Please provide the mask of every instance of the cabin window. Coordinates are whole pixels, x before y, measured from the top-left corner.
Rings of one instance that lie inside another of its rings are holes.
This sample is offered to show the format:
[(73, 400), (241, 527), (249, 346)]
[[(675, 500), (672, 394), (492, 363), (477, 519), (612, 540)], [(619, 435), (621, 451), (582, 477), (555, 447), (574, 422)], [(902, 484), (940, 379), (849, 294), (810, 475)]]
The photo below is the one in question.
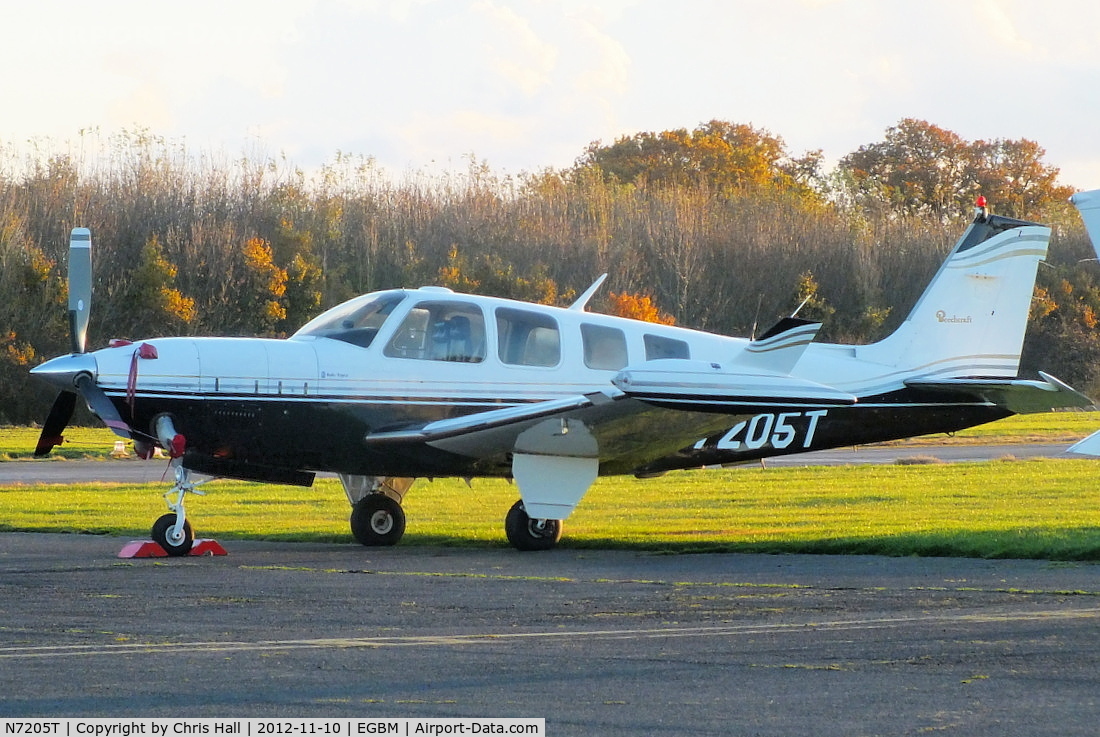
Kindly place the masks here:
[(303, 326), (295, 335), (300, 336), (311, 335), (339, 340), (365, 348), (370, 346), (382, 325), (399, 303), (405, 299), (405, 293), (398, 291), (367, 295), (351, 300), (328, 311)]
[(445, 301), (424, 301), (412, 308), (384, 350), (384, 355), (392, 357), (442, 361), (478, 363), (485, 359), (485, 330), (483, 312), (475, 305), (461, 302)]
[(554, 319), (547, 315), (541, 313), (509, 308), (498, 308), (495, 312), (499, 343), (498, 349), (500, 360), (505, 364), (548, 367), (557, 365), (560, 361), (560, 338), (558, 325)]
[(646, 360), (669, 359), (690, 359), (689, 345), (684, 341), (651, 334), (644, 334), (644, 343)]
[(586, 366), (593, 369), (610, 370), (619, 370), (628, 364), (627, 346), (625, 335), (621, 329), (583, 323), (580, 327), (584, 351), (584, 359)]

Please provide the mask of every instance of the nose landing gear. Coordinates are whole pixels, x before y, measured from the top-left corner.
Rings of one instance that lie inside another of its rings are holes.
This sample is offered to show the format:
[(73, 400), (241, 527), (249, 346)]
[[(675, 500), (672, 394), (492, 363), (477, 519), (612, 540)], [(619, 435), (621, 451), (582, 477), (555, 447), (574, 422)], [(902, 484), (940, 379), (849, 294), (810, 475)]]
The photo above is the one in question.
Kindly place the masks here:
[(170, 556), (185, 556), (190, 552), (194, 539), (192, 528), (185, 514), (184, 501), (186, 494), (191, 493), (202, 496), (204, 492), (195, 488), (205, 482), (190, 482), (190, 470), (183, 467), (178, 459), (172, 462), (175, 467), (175, 484), (164, 496), (170, 512), (158, 518), (152, 527), (151, 533), (153, 541), (160, 545)]

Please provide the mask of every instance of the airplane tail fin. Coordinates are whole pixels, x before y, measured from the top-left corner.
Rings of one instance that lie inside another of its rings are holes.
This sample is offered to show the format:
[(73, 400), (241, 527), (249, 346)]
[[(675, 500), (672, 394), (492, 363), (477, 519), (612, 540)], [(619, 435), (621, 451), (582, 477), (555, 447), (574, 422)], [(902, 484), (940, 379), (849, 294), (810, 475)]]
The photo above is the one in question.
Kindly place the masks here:
[(1095, 250), (1100, 258), (1100, 190), (1091, 190), (1093, 191), (1080, 192), (1073, 195), (1070, 200), (1078, 210), (1084, 222), (1091, 241)]
[[(1078, 210), (1084, 222), (1094, 249), (1100, 258), (1100, 190), (1092, 190), (1075, 194), (1069, 199)], [(1089, 456), (1100, 456), (1100, 431), (1092, 434), (1068, 448), (1066, 452)]]
[(877, 343), (855, 347), (857, 357), (894, 368), (885, 375), (894, 380), (918, 379), (930, 380), (969, 377), (1014, 377), (1017, 373), (1038, 264), (1045, 257), (1051, 230), (1045, 226), (986, 213), (981, 209), (897, 331)]

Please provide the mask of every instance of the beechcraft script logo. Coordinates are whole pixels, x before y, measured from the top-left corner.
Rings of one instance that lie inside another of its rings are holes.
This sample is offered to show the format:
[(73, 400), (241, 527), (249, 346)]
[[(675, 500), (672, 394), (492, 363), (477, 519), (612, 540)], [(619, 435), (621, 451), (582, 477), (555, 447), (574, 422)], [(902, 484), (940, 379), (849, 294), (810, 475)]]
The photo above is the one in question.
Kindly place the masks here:
[(969, 323), (973, 322), (973, 318), (970, 316), (961, 317), (954, 315), (949, 316), (944, 310), (939, 310), (935, 313), (938, 322), (943, 323)]

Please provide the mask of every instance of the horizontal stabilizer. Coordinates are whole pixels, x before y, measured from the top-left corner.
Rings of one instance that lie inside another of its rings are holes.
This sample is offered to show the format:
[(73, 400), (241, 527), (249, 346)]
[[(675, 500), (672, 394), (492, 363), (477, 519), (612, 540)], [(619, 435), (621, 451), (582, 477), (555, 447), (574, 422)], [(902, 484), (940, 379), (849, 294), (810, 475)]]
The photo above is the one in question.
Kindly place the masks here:
[(1095, 457), (1100, 456), (1100, 430), (1079, 441), (1073, 445), (1067, 448), (1066, 452)]
[(747, 405), (776, 402), (788, 405), (850, 405), (857, 401), (855, 396), (832, 387), (807, 380), (792, 377), (724, 369), (720, 364), (676, 359), (664, 359), (647, 362), (636, 368), (623, 369), (612, 382), (630, 397), (658, 406), (709, 412), (734, 412)]
[(733, 360), (734, 365), (785, 375), (790, 373), (801, 358), (821, 327), (821, 323), (793, 317), (788, 317), (781, 320), (761, 336), (753, 340)]
[(928, 380), (916, 379), (906, 380), (905, 384), (910, 387), (972, 394), (1017, 414), (1045, 412), (1055, 409), (1086, 407), (1093, 406), (1091, 399), (1052, 376), (1039, 371), (1041, 380), (970, 378)]

